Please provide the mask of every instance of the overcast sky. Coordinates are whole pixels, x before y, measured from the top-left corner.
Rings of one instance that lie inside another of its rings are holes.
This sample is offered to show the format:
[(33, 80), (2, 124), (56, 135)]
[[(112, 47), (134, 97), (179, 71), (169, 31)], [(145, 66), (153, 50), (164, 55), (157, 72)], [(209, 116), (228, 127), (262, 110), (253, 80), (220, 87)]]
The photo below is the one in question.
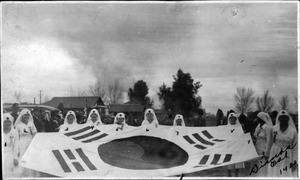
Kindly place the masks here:
[(171, 85), (173, 81), (172, 77), (180, 67), (185, 72), (189, 72), (194, 79), (201, 82), (202, 86), (199, 93), (203, 100), (203, 107), (209, 112), (215, 113), (219, 107), (225, 111), (234, 108), (233, 96), (238, 86), (244, 86), (252, 88), (258, 96), (268, 89), (277, 101), (282, 95), (288, 95), (293, 106), (296, 110), (295, 99), (297, 91), (297, 3), (244, 3), (240, 4), (230, 3), (209, 4), (198, 3), (99, 3), (34, 4), (6, 3), (2, 9), (3, 16), (2, 21), (2, 98), (4, 102), (14, 102), (13, 91), (22, 90), (25, 95), (24, 101), (33, 102), (34, 97), (38, 98), (39, 90), (43, 90), (43, 94), (49, 97), (58, 96), (69, 96), (71, 87), (75, 90), (84, 90), (100, 76), (108, 81), (119, 79), (127, 89), (135, 80), (144, 79), (150, 88), (149, 96), (155, 100), (155, 104), (159, 105), (157, 97), (158, 87), (164, 83)]

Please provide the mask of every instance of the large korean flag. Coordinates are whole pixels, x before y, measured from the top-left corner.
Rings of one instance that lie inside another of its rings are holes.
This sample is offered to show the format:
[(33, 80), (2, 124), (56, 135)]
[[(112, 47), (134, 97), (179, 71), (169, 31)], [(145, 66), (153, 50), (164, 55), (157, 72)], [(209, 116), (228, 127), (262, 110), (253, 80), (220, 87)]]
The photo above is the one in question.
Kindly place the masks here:
[(189, 173), (231, 164), (248, 161), (258, 157), (252, 141), (250, 135), (242, 133), (242, 129), (236, 128), (231, 129), (225, 126), (213, 127), (178, 127), (162, 126), (152, 129), (149, 127), (133, 127), (127, 126), (123, 130), (114, 125), (104, 125), (97, 128), (84, 125), (77, 130), (65, 133), (37, 133), (33, 140), (20, 162), (21, 166), (46, 173), (62, 177), (87, 177), (91, 178), (108, 177), (157, 177), (177, 175), (184, 173)]

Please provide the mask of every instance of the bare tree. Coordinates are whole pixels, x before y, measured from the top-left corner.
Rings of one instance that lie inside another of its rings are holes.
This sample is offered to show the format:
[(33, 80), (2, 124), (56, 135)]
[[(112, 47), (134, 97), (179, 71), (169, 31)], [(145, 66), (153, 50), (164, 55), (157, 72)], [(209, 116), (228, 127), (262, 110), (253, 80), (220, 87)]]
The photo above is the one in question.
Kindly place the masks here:
[(24, 93), (21, 91), (14, 91), (14, 97), (16, 101), (20, 103), (24, 97)]
[(237, 90), (236, 94), (234, 96), (235, 104), (235, 108), (237, 111), (237, 112), (245, 114), (246, 113), (252, 110), (252, 105), (255, 99), (254, 95), (254, 91), (250, 88), (242, 87), (238, 87)]
[(99, 77), (98, 77), (96, 82), (95, 83), (90, 85), (89, 88), (89, 93), (94, 96), (98, 96), (102, 99), (104, 99), (106, 95), (105, 90), (105, 85), (104, 80), (103, 80)]
[(115, 80), (115, 81), (110, 84), (109, 83), (108, 91), (108, 95), (111, 103), (116, 103), (121, 100), (123, 92), (124, 92), (124, 89), (120, 82), (117, 80)]
[(77, 95), (78, 97), (81, 96), (87, 96), (88, 95), (85, 89), (78, 89), (77, 91)]
[(266, 90), (263, 95), (262, 97), (257, 96), (256, 101), (257, 108), (259, 111), (266, 112), (270, 112), (274, 106), (275, 102), (274, 98), (270, 95), (268, 90)]
[(280, 107), (281, 105), (281, 110), (288, 110), (289, 106), (289, 99), (287, 95), (283, 96), (282, 96), (279, 101)]

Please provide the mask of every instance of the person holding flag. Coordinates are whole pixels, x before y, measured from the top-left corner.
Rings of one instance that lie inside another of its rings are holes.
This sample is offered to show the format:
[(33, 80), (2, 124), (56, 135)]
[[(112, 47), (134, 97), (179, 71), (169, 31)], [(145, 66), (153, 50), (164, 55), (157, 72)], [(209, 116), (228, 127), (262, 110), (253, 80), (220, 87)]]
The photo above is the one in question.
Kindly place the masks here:
[(186, 128), (185, 122), (182, 115), (181, 114), (177, 114), (174, 119), (173, 122), (173, 128), (171, 128), (175, 131), (176, 135), (179, 135), (180, 132), (184, 132), (185, 133), (186, 131), (185, 126)]
[(185, 123), (182, 115), (178, 114), (177, 114), (174, 119), (173, 124), (173, 126), (180, 126), (185, 127)]
[(114, 120), (114, 124), (117, 124), (118, 126), (117, 130), (121, 129), (122, 131), (123, 129), (123, 128), (128, 126), (126, 122), (125, 114), (123, 113), (119, 113), (115, 116)]
[(290, 115), (287, 111), (283, 110), (278, 113), (276, 120), (276, 124), (272, 127), (271, 131), (270, 136), (271, 141), (269, 141), (268, 148), (267, 152), (271, 152), (265, 155), (269, 157), (270, 164), (269, 162), (267, 177), (297, 177), (298, 173), (297, 174), (298, 162), (298, 136), (296, 128), (292, 119)]
[[(228, 129), (228, 133), (233, 133), (238, 135), (240, 134), (244, 134), (242, 127), (240, 123), (236, 114), (232, 112), (228, 116), (228, 122), (227, 127)], [(230, 177), (232, 176), (231, 173), (234, 169), (235, 171), (235, 176), (238, 177), (239, 169), (241, 169), (245, 168), (245, 164), (243, 163), (238, 163), (236, 164), (228, 165), (228, 176)]]
[(101, 120), (100, 114), (99, 113), (96, 109), (92, 109), (89, 114), (87, 120), (86, 125), (94, 126), (95, 127), (103, 124)]
[(59, 128), (59, 132), (66, 132), (74, 130), (79, 128), (79, 124), (78, 126), (76, 115), (74, 111), (68, 111), (64, 120), (64, 124), (62, 124)]
[(154, 112), (154, 110), (149, 108), (150, 109), (146, 109), (144, 115), (144, 119), (141, 125), (143, 126), (147, 126), (147, 131), (149, 130), (148, 128), (157, 128), (159, 125), (157, 118)]
[(18, 164), (18, 143), (19, 137), (18, 133), (13, 127), (14, 117), (9, 114), (4, 114), (3, 117), (2, 125), (3, 129), (3, 139), (2, 143), (3, 153), (3, 178), (10, 178), (15, 176), (15, 168)]
[[(19, 135), (18, 147), (19, 149), (19, 158), (21, 158), (26, 151), (32, 140), (37, 131), (36, 126), (35, 128), (33, 117), (31, 113), (28, 109), (23, 109), (17, 119), (15, 123), (15, 128)], [(33, 177), (37, 176), (37, 173), (35, 171), (19, 166), (18, 174), (22, 177)]]
[[(264, 112), (261, 112), (257, 114), (257, 120), (259, 124), (257, 126), (254, 133), (255, 142), (255, 147), (257, 151), (258, 155), (262, 155), (263, 157), (257, 161), (257, 163), (258, 165), (260, 161), (264, 162), (267, 156), (265, 155), (270, 153), (268, 152), (267, 151), (267, 145), (270, 140), (270, 136), (272, 125), (273, 127), (272, 120), (268, 114)], [(267, 175), (267, 166), (263, 166), (256, 175), (259, 177), (266, 177)]]

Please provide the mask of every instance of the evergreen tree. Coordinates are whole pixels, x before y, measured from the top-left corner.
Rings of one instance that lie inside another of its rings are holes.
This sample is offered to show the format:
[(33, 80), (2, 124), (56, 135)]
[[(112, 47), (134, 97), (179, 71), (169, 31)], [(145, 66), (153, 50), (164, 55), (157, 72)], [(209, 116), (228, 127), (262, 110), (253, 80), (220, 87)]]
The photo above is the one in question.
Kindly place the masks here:
[(132, 101), (134, 100), (139, 102), (140, 104), (149, 106), (154, 103), (153, 102), (152, 103), (149, 97), (147, 97), (148, 92), (148, 88), (147, 83), (142, 80), (140, 80), (135, 83), (133, 88), (129, 88), (128, 94), (130, 101)]
[(189, 73), (184, 73), (180, 68), (177, 72), (176, 76), (173, 76), (174, 80), (172, 87), (168, 87), (164, 84), (159, 88), (159, 92), (158, 94), (159, 98), (162, 102), (165, 109), (165, 110), (169, 110), (169, 109), (173, 112), (181, 112), (183, 116), (188, 118), (198, 113), (198, 109), (201, 105), (202, 101), (201, 97), (197, 94), (199, 89), (202, 86), (199, 81), (194, 83), (194, 80)]

